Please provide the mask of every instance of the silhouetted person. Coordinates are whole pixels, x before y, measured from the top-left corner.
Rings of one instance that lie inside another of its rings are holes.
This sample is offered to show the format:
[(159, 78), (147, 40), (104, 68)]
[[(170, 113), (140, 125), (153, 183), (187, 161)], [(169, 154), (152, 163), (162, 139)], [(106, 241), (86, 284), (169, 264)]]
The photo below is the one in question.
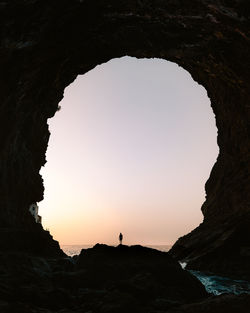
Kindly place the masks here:
[(123, 236), (121, 232), (119, 235), (119, 239), (121, 245), (122, 244)]

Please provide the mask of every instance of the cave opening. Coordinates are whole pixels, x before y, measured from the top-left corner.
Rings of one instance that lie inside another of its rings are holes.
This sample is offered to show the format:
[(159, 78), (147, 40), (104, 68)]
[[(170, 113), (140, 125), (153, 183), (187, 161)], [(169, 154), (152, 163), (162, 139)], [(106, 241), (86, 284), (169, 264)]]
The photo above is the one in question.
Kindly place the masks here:
[(62, 108), (49, 123), (51, 135), (47, 154), (47, 163), (41, 172), (44, 179), (45, 191), (44, 200), (39, 203), (44, 228), (49, 228), (54, 237), (62, 245), (72, 245), (93, 244), (100, 242), (111, 244), (117, 244), (117, 235), (121, 231), (125, 234), (126, 244), (161, 245), (171, 245), (182, 235), (186, 234), (202, 222), (201, 206), (205, 199), (204, 186), (218, 155), (218, 147), (216, 142), (217, 132), (214, 115), (205, 89), (194, 81), (188, 72), (174, 63), (161, 59), (139, 59), (128, 57), (122, 57), (103, 64), (83, 75), (79, 75), (75, 81), (65, 89), (64, 98), (59, 105)]

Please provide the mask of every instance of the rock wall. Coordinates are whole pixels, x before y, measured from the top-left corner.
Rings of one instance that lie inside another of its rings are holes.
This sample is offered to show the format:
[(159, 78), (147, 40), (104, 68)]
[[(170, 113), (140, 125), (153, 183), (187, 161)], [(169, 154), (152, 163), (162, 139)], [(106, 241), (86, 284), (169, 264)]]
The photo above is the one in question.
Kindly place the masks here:
[[(158, 57), (175, 62), (190, 72), (193, 78), (207, 89), (216, 118), (220, 153), (206, 185), (207, 198), (202, 207), (204, 222), (198, 229), (178, 241), (171, 252), (176, 258), (196, 259), (207, 253), (208, 249), (201, 251), (201, 247), (207, 246), (211, 251), (223, 244), (240, 226), (243, 221), (248, 224), (250, 217), (250, 186), (249, 175), (250, 163), (249, 142), (250, 126), (249, 122), (250, 64), (250, 33), (249, 22), (250, 8), (247, 0), (194, 0), (190, 2), (182, 0), (21, 0), (7, 0), (0, 3), (0, 27), (1, 31), (0, 60), (0, 157), (0, 227), (5, 231), (24, 230), (44, 233), (29, 216), (28, 208), (31, 203), (40, 201), (43, 197), (43, 182), (39, 172), (46, 161), (45, 156), (49, 138), (47, 119), (54, 115), (63, 96), (63, 91), (79, 74), (83, 74), (100, 64), (116, 57), (127, 55), (142, 58)], [(247, 255), (250, 247), (247, 242), (243, 249)], [(205, 262), (200, 261), (200, 267), (206, 267)]]

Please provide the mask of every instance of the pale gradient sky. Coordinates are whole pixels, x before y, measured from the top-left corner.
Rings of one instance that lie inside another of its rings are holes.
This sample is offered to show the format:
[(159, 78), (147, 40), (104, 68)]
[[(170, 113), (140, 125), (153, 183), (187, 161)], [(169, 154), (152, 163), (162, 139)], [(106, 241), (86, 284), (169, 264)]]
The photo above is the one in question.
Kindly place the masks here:
[(49, 122), (51, 134), (47, 155), (47, 164), (41, 171), (45, 186), (45, 198), (39, 205), (44, 228), (49, 228), (54, 238), (62, 244), (93, 244), (97, 243), (118, 244), (118, 233), (124, 233), (124, 244), (172, 244), (181, 236), (192, 230), (202, 221), (201, 206), (205, 199), (204, 186), (219, 152), (216, 141), (217, 132), (214, 115), (205, 89), (193, 81), (189, 73), (174, 63), (158, 59), (139, 59), (124, 57), (119, 59), (114, 59), (77, 78), (72, 84), (65, 89), (64, 98), (60, 104), (62, 108)]

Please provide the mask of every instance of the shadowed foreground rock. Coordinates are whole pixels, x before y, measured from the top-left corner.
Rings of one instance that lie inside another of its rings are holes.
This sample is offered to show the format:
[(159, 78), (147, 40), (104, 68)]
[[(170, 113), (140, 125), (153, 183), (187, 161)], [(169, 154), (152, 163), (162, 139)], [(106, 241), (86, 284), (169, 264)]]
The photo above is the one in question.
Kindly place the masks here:
[(166, 253), (140, 246), (124, 246), (112, 247), (104, 245), (96, 245), (93, 249), (82, 250), (79, 257), (69, 258), (47, 259), (28, 256), (24, 254), (14, 254), (0, 255), (0, 312), (66, 312), (113, 312), (164, 312), (170, 308), (185, 304), (203, 300), (207, 298), (207, 294), (203, 286), (195, 277), (183, 270), (179, 264)]
[(171, 313), (249, 313), (250, 303), (250, 295), (243, 295), (239, 296), (233, 295), (222, 295), (215, 297), (211, 297), (203, 301), (198, 303), (185, 305), (177, 308), (171, 309), (166, 312)]
[(182, 260), (188, 262), (187, 269), (191, 269), (215, 273), (224, 276), (232, 277), (236, 279), (243, 279), (250, 280), (250, 271), (249, 267), (250, 261), (250, 219), (245, 218), (245, 221), (240, 217), (231, 222), (227, 221), (221, 221), (220, 228), (215, 224), (202, 224), (196, 229), (189, 234), (179, 239), (172, 248), (169, 253), (178, 260)]
[(199, 281), (188, 272), (183, 270), (178, 263), (167, 253), (139, 246), (123, 246), (113, 247), (97, 244), (93, 249), (82, 250), (80, 256), (61, 258), (43, 258), (17, 253), (0, 254), (0, 313), (7, 313), (124, 313), (231, 313), (249, 313), (250, 301), (250, 295), (243, 295), (237, 296), (228, 294), (221, 296), (209, 296)]
[(120, 245), (117, 247), (112, 247), (104, 245), (96, 245), (93, 249), (82, 250), (76, 264), (78, 269), (84, 270), (88, 274), (85, 281), (86, 285), (104, 288), (111, 291), (117, 295), (117, 299), (110, 298), (110, 306), (115, 300), (117, 309), (121, 309), (121, 300), (127, 302), (128, 307), (132, 304), (140, 307), (154, 307), (160, 309), (165, 309), (172, 306), (194, 301), (206, 297), (206, 293), (204, 288), (188, 271), (183, 271), (180, 265), (167, 253), (140, 246), (129, 246)]
[(11, 228), (4, 229), (6, 228), (0, 228), (0, 245), (2, 249), (6, 251), (18, 253), (23, 252), (29, 253), (35, 256), (52, 257), (61, 257), (66, 256), (64, 252), (60, 249), (59, 243), (53, 239), (49, 232), (43, 230), (40, 224), (35, 224), (33, 229), (17, 229)]
[[(246, 223), (246, 229), (250, 229), (250, 142), (249, 138), (250, 130), (250, 5), (249, 0), (167, 0), (31, 0), (5, 0), (0, 3), (0, 29), (1, 33), (0, 50), (0, 143), (0, 229), (8, 229), (12, 235), (16, 230), (17, 240), (4, 244), (8, 237), (0, 243), (0, 251), (6, 251), (6, 247), (20, 249), (18, 232), (22, 233), (23, 229), (30, 231), (30, 235), (43, 232), (42, 228), (37, 228), (28, 211), (30, 204), (41, 201), (44, 189), (40, 169), (46, 162), (45, 155), (50, 134), (47, 123), (48, 118), (53, 117), (63, 96), (64, 89), (80, 74), (84, 74), (99, 64), (126, 55), (142, 58), (160, 58), (177, 63), (189, 72), (195, 80), (206, 88), (215, 115), (218, 132), (217, 140), (220, 152), (206, 185), (206, 200), (202, 207), (204, 221), (201, 226), (189, 235), (182, 238), (171, 252), (178, 259), (183, 257), (194, 260), (193, 269), (217, 270), (218, 274), (231, 273), (238, 275), (238, 264), (242, 268), (250, 262), (248, 258), (250, 243), (244, 238), (250, 238), (249, 231), (238, 236), (241, 223)], [(54, 247), (56, 255), (60, 253), (57, 246), (48, 237), (38, 234), (39, 239), (44, 238), (43, 246), (48, 245), (50, 249), (44, 248), (46, 252)], [(33, 250), (32, 240), (29, 248), (28, 241), (25, 247), (28, 252)], [(229, 241), (231, 245), (231, 254), (228, 248)], [(227, 252), (223, 258), (222, 250)]]
[[(188, 259), (192, 268), (245, 277), (249, 275), (250, 227), (250, 122), (250, 5), (248, 0), (195, 0), (191, 1), (175, 0), (74, 0), (8, 0), (0, 2), (0, 87), (0, 226), (1, 230), (0, 251), (25, 251), (34, 255), (58, 257), (62, 252), (56, 242), (34, 223), (28, 211), (30, 204), (41, 201), (44, 189), (40, 169), (46, 162), (45, 155), (50, 134), (46, 120), (54, 116), (65, 89), (80, 74), (86, 73), (97, 65), (125, 55), (141, 58), (160, 58), (175, 62), (188, 71), (197, 82), (206, 88), (216, 119), (220, 152), (206, 185), (206, 200), (202, 207), (204, 220), (201, 226), (177, 242), (171, 253), (177, 259)], [(128, 304), (135, 308), (140, 298), (141, 290), (150, 291), (145, 298), (152, 311), (164, 311), (169, 305), (168, 293), (179, 305), (181, 297), (175, 288), (182, 288), (182, 283), (176, 279), (176, 285), (166, 285), (166, 276), (172, 277), (168, 271), (163, 282), (155, 271), (164, 264), (158, 260), (153, 268), (148, 261), (144, 270), (136, 276), (131, 263), (129, 269), (130, 278), (124, 286), (124, 276), (128, 269), (126, 265), (118, 271), (108, 266), (109, 262), (118, 266), (118, 261), (98, 263), (95, 252), (87, 252), (85, 261), (82, 254), (77, 263), (78, 270), (72, 269), (71, 261), (66, 261), (68, 270), (61, 269), (59, 259), (44, 261), (49, 267), (43, 271), (37, 258), (19, 257), (8, 255), (4, 256), (1, 265), (1, 296), (3, 300), (1, 313), (9, 307), (6, 301), (13, 302), (9, 312), (31, 312), (29, 305), (57, 310), (69, 307), (68, 312), (76, 307), (83, 311), (110, 312), (115, 303)], [(117, 277), (116, 287), (112, 288), (112, 279), (107, 277), (114, 272)], [(138, 292), (138, 297), (127, 291), (126, 286), (132, 287), (132, 292)], [(7, 267), (8, 257), (17, 268)], [(185, 301), (194, 296), (188, 291)], [(159, 293), (164, 298), (149, 298)], [(91, 266), (90, 258), (96, 261)], [(179, 274), (179, 269), (171, 265)], [(184, 281), (189, 280), (185, 275)]]

